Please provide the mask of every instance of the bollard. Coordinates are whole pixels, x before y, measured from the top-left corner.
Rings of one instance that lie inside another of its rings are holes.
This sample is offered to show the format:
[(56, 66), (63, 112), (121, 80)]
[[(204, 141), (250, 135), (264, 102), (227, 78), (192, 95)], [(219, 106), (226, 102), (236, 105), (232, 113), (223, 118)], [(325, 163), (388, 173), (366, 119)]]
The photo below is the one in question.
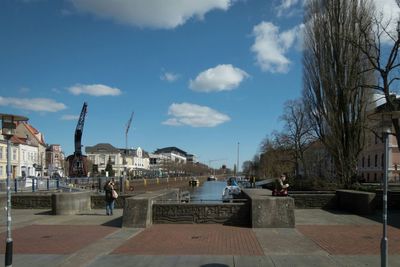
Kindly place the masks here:
[(50, 179), (47, 179), (47, 191), (51, 190), (50, 189)]
[(60, 180), (61, 179), (57, 178), (56, 183), (57, 191), (60, 187)]
[(147, 184), (147, 180), (145, 179), (143, 179), (144, 183), (144, 186), (148, 185)]
[(101, 187), (101, 178), (98, 178), (98, 190), (100, 193), (102, 188)]
[(35, 179), (34, 178), (30, 178), (32, 179), (32, 192), (35, 192)]
[(18, 191), (18, 184), (17, 179), (14, 179), (14, 190), (16, 194)]
[(159, 184), (159, 178), (156, 178), (156, 183)]

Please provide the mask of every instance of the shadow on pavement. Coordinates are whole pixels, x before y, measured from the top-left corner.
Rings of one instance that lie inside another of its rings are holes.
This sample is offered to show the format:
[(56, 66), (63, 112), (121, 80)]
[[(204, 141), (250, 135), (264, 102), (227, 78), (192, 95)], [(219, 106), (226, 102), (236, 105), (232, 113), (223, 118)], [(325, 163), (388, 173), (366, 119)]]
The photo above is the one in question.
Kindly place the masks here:
[[(102, 224), (100, 225), (104, 226), (115, 227), (121, 228), (122, 226), (122, 216), (118, 217), (117, 217), (113, 219)], [(110, 218), (112, 218), (111, 216)]]
[(210, 263), (208, 264), (200, 265), (200, 267), (229, 267), (229, 266), (225, 264), (215, 263)]
[(35, 215), (52, 215), (52, 210), (47, 210), (49, 211), (43, 211), (36, 213), (33, 214)]

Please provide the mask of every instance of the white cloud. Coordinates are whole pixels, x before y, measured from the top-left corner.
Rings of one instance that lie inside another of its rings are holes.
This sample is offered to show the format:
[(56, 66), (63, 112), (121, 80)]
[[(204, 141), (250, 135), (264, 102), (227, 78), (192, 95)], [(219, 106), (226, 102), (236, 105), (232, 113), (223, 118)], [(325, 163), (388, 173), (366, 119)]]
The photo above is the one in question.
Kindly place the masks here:
[(279, 32), (279, 28), (270, 22), (263, 22), (253, 27), (253, 34), (255, 37), (255, 41), (250, 50), (255, 53), (257, 63), (263, 71), (275, 73), (288, 73), (291, 62), (286, 55), (290, 48), (296, 44), (301, 36), (303, 25), (299, 25), (287, 31)]
[(94, 96), (116, 96), (122, 94), (121, 90), (117, 88), (113, 88), (105, 85), (100, 84), (86, 85), (76, 84), (78, 85), (73, 86), (69, 88), (68, 89), (69, 92), (75, 95), (86, 94)]
[(61, 120), (77, 120), (79, 119), (79, 115), (63, 115), (61, 118)]
[(215, 110), (209, 107), (188, 103), (174, 103), (169, 107), (168, 114), (173, 117), (163, 122), (163, 124), (173, 126), (179, 126), (186, 125), (194, 127), (214, 127), (230, 120), (230, 117)]
[(177, 81), (175, 80), (179, 79), (180, 76), (181, 75), (170, 72), (164, 72), (160, 77), (160, 79), (165, 81), (172, 82)]
[[(302, 11), (303, 6), (306, 0), (279, 0), (280, 4), (278, 4), (275, 8), (278, 17), (285, 16), (291, 16), (295, 14), (300, 14)], [(299, 5), (297, 4), (301, 4), (300, 8)]]
[(91, 13), (97, 16), (114, 20), (120, 23), (127, 24), (133, 26), (154, 28), (167, 29), (171, 29), (184, 24), (188, 20), (193, 17), (202, 19), (206, 13), (214, 9), (227, 10), (233, 2), (232, 0), (144, 0), (116, 0), (112, 1), (108, 0), (70, 0), (76, 9), (79, 11)]
[(56, 112), (65, 109), (66, 107), (63, 103), (57, 102), (56, 101), (52, 99), (42, 98), (31, 98), (33, 99), (24, 98), (0, 97), (0, 106), (9, 106), (20, 109), (33, 111), (50, 112)]
[(234, 67), (230, 64), (223, 64), (217, 66), (213, 68), (208, 69), (202, 72), (196, 77), (194, 81), (190, 80), (189, 86), (192, 90), (202, 92), (222, 91), (226, 91), (234, 89), (238, 87), (243, 80), (249, 76), (247, 73), (239, 68)]
[[(397, 37), (397, 22), (399, 18), (400, 10), (400, 9), (395, 0), (375, 0), (374, 2), (376, 7), (377, 15), (378, 17), (382, 17), (383, 19), (383, 25), (386, 25), (388, 22), (388, 28), (387, 30), (392, 36)], [(382, 42), (387, 44), (391, 44), (394, 42), (393, 41), (388, 35), (384, 34), (382, 40)]]

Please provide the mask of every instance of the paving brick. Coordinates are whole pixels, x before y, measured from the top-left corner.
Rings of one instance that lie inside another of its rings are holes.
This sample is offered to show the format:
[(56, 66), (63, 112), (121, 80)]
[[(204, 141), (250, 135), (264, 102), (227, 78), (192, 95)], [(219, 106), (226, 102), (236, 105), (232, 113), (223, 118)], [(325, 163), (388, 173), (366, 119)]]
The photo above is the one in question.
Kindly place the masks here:
[(165, 224), (154, 225), (132, 238), (112, 253), (117, 254), (152, 255), (250, 255), (259, 256), (264, 255), (261, 247), (252, 229), (212, 224), (201, 225), (199, 224), (193, 225), (183, 224), (179, 225)]
[[(12, 231), (13, 243), (13, 249), (14, 253), (23, 254), (71, 254), (100, 239), (118, 230), (118, 228), (105, 226), (96, 225), (31, 225), (25, 227), (19, 228)], [(0, 241), (0, 251), (5, 251), (5, 243)], [(0, 233), (0, 240), (5, 240), (6, 236), (6, 233)]]
[[(380, 244), (382, 236), (382, 225), (301, 225), (296, 227), (300, 232), (315, 242), (330, 254), (335, 255), (376, 255), (380, 254)], [(400, 229), (388, 226), (388, 238), (389, 248), (388, 250), (389, 254), (400, 254)]]

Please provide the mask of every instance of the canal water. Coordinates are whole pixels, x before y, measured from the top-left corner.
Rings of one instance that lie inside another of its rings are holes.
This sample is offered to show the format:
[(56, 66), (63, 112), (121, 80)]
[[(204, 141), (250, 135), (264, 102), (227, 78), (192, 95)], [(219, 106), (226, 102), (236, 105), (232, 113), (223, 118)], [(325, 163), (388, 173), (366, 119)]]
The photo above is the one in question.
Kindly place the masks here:
[(222, 197), (223, 191), (226, 185), (226, 181), (205, 181), (201, 186), (197, 187), (193, 187), (190, 191), (190, 201), (193, 202), (222, 202)]

